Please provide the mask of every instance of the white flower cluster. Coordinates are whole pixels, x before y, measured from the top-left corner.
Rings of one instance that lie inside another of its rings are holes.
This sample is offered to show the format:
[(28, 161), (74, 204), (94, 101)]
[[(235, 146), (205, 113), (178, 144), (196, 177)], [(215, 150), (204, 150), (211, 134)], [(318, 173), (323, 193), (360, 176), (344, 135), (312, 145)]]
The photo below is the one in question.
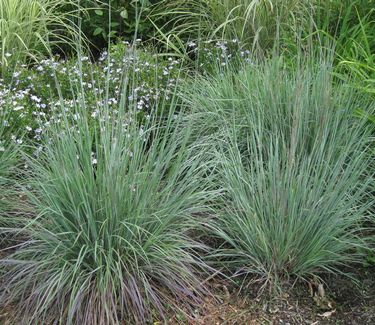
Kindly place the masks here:
[(252, 63), (251, 56), (251, 52), (246, 49), (242, 49), (241, 41), (235, 39), (228, 41), (224, 41), (222, 40), (218, 41), (210, 40), (212, 41), (194, 42), (189, 42), (187, 45), (189, 52), (194, 54), (197, 58), (199, 62), (200, 67), (206, 67), (214, 63), (220, 66), (225, 66), (229, 64), (233, 59), (240, 57), (247, 63)]
[[(181, 62), (172, 57), (160, 59), (150, 51), (138, 49), (140, 41), (136, 41), (135, 45), (125, 42), (114, 45), (107, 51), (103, 51), (97, 60), (93, 62), (88, 56), (82, 56), (78, 59), (62, 60), (57, 57), (43, 60), (31, 67), (20, 65), (18, 70), (13, 72), (7, 77), (0, 80), (0, 117), (4, 127), (9, 130), (8, 135), (16, 144), (23, 144), (26, 140), (40, 141), (44, 132), (52, 125), (60, 124), (67, 120), (74, 126), (75, 121), (79, 121), (82, 116), (76, 111), (85, 112), (94, 125), (101, 125), (107, 119), (116, 122), (121, 122), (125, 130), (132, 120), (118, 121), (119, 112), (138, 112), (142, 118), (149, 119), (152, 108), (156, 103), (169, 101), (175, 91), (178, 79), (181, 73)], [(224, 67), (237, 56), (251, 63), (249, 50), (242, 50), (240, 40), (225, 41), (188, 42), (187, 48), (195, 57), (203, 68), (208, 71), (207, 66), (214, 63)], [(37, 154), (42, 150), (38, 147)], [(96, 165), (96, 156), (93, 161)]]
[[(21, 135), (25, 135), (27, 139), (40, 140), (41, 136), (50, 125), (63, 122), (65, 118), (76, 122), (80, 117), (77, 111), (77, 106), (84, 107), (88, 117), (99, 122), (106, 118), (111, 119), (118, 115), (119, 111), (133, 109), (144, 112), (143, 116), (149, 116), (149, 112), (154, 104), (159, 101), (169, 100), (176, 85), (180, 67), (180, 62), (171, 58), (161, 60), (146, 51), (137, 50), (132, 44), (125, 42), (103, 52), (95, 63), (88, 57), (82, 57), (78, 60), (61, 60), (54, 58), (43, 60), (33, 67), (19, 66), (18, 70), (13, 72), (6, 80), (0, 79), (0, 116), (2, 121), (11, 130), (10, 134), (17, 143), (22, 143)], [(105, 109), (106, 114), (100, 113)]]

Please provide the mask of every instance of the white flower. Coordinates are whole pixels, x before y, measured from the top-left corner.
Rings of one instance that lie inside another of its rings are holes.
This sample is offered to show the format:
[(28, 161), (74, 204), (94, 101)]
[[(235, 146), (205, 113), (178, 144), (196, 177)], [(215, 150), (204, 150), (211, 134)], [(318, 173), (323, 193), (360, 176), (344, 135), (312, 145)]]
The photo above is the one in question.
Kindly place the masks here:
[(105, 60), (106, 56), (107, 58), (108, 52), (104, 51), (105, 52), (102, 52), (100, 57), (99, 60), (100, 61), (101, 61)]
[(41, 152), (43, 149), (42, 145), (41, 147), (40, 145), (34, 152), (33, 154), (36, 156), (38, 156)]
[(36, 102), (39, 103), (41, 102), (41, 99), (34, 95), (33, 95), (29, 98), (32, 98), (30, 99)]

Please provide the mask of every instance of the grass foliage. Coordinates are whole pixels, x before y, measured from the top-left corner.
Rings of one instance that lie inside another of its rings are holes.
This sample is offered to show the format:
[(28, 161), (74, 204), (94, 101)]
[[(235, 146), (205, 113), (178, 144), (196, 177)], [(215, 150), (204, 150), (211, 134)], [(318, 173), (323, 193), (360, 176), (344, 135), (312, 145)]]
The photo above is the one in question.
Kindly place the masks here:
[(164, 26), (160, 26), (160, 28), (170, 40), (176, 37), (184, 39), (203, 40), (211, 39), (228, 40), (236, 39), (242, 43), (245, 47), (264, 50), (273, 46), (275, 39), (279, 38), (281, 30), (288, 30), (288, 33), (297, 33), (297, 29), (309, 23), (312, 8), (310, 1), (300, 0), (287, 1), (283, 0), (210, 0), (206, 1), (200, 0), (174, 0), (172, 1), (164, 0), (159, 3), (154, 12), (153, 16), (157, 22), (161, 17), (168, 21)]
[(335, 45), (336, 61), (336, 70), (337, 76), (341, 79), (347, 80), (353, 87), (358, 89), (362, 92), (373, 96), (375, 92), (374, 78), (375, 74), (374, 65), (375, 61), (375, 35), (373, 31), (375, 27), (375, 1), (371, 0), (346, 0), (344, 1), (338, 1), (320, 2), (317, 19), (317, 23), (318, 32), (323, 39), (329, 39), (329, 42)]
[[(6, 216), (9, 212), (10, 206), (10, 196), (14, 194), (13, 185), (12, 179), (16, 171), (19, 149), (9, 138), (10, 126), (9, 128), (8, 123), (9, 111), (5, 108), (0, 108), (0, 227), (5, 225), (6, 220)], [(1, 243), (1, 236), (0, 241)]]
[(215, 222), (212, 226), (214, 234), (224, 242), (214, 257), (235, 276), (241, 276), (245, 286), (248, 280), (260, 280), (265, 285), (277, 285), (292, 276), (306, 278), (328, 271), (339, 272), (339, 266), (361, 261), (357, 248), (364, 245), (365, 237), (360, 235), (365, 219), (367, 182), (361, 178), (371, 165), (368, 155), (369, 131), (365, 119), (357, 119), (352, 115), (355, 108), (362, 107), (365, 111), (374, 110), (374, 104), (367, 103), (344, 85), (334, 86), (331, 74), (332, 66), (324, 61), (319, 62), (319, 68), (303, 63), (292, 73), (284, 68), (281, 60), (277, 59), (265, 64), (245, 66), (240, 73), (227, 72), (196, 84), (190, 104), (196, 109), (201, 123), (207, 120), (206, 136), (211, 133), (217, 138), (216, 159), (220, 166), (221, 186), (226, 192)]
[[(72, 39), (71, 36), (77, 34), (78, 29), (75, 27), (71, 18), (78, 13), (77, 3), (70, 0), (59, 1), (55, 0), (0, 0), (0, 61), (1, 67), (0, 72), (5, 73), (7, 67), (14, 67), (18, 61), (22, 64), (27, 63), (27, 60), (37, 60), (43, 54), (49, 53), (50, 48), (59, 44), (66, 43)], [(72, 10), (69, 12), (62, 13), (61, 10), (64, 6), (71, 6)]]
[(65, 324), (120, 324), (123, 319), (139, 324), (144, 324), (154, 318), (162, 319), (166, 308), (178, 305), (192, 306), (200, 301), (201, 295), (206, 291), (198, 274), (208, 269), (197, 253), (208, 248), (189, 237), (200, 225), (198, 214), (206, 211), (211, 194), (207, 188), (209, 177), (203, 175), (205, 162), (203, 154), (190, 155), (193, 150), (186, 147), (192, 129), (186, 126), (181, 132), (173, 112), (176, 103), (165, 108), (161, 102), (158, 109), (169, 109), (167, 116), (162, 119), (154, 115), (142, 126), (135, 122), (134, 107), (126, 114), (123, 109), (127, 105), (124, 98), (119, 104), (118, 122), (106, 119), (109, 107), (100, 108), (101, 115), (99, 128), (90, 128), (85, 116), (84, 104), (77, 102), (76, 111), (81, 117), (74, 126), (66, 122), (66, 128), (58, 128), (49, 132), (45, 142), (45, 150), (38, 159), (30, 159), (30, 175), (24, 191), (35, 211), (34, 219), (19, 217), (20, 228), (12, 230), (22, 238), (19, 249), (2, 260), (1, 264), (5, 271), (1, 303), (18, 303), (20, 316), (24, 324), (53, 321), (59, 321)]

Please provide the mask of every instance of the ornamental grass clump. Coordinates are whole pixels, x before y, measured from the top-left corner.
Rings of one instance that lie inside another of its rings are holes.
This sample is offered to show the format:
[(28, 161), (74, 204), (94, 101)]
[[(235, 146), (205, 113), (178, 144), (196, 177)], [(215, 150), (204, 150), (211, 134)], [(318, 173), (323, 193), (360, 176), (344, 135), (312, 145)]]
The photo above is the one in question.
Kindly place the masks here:
[(221, 186), (226, 194), (212, 226), (213, 234), (223, 241), (214, 258), (242, 281), (245, 287), (254, 280), (263, 282), (263, 287), (276, 288), (291, 277), (305, 279), (326, 272), (339, 272), (341, 266), (361, 261), (359, 247), (366, 245), (366, 238), (362, 232), (368, 207), (367, 182), (362, 176), (369, 170), (370, 125), (353, 114), (359, 106), (366, 112), (374, 111), (374, 104), (367, 102), (343, 84), (333, 85), (330, 64), (321, 59), (318, 67), (310, 63), (300, 63), (295, 71), (287, 70), (280, 59), (273, 59), (269, 62), (244, 66), (240, 73), (228, 71), (208, 80), (197, 82), (189, 103), (197, 112), (197, 123), (208, 121), (209, 125), (202, 127), (204, 137), (211, 133), (216, 139), (216, 157), (220, 172)]
[[(11, 132), (11, 128), (9, 124), (9, 114), (7, 105), (2, 107), (0, 107), (0, 227), (4, 226), (7, 221), (9, 222), (9, 219), (5, 217), (9, 213), (11, 197), (15, 193), (13, 179), (18, 159), (19, 147), (14, 143), (23, 141), (14, 136), (14, 140), (11, 140), (9, 134)], [(0, 243), (2, 239), (2, 233), (0, 229)]]
[(310, 18), (314, 11), (314, 7), (311, 1), (301, 0), (221, 0), (161, 0), (155, 6), (150, 16), (154, 20), (162, 40), (172, 48), (180, 46), (178, 39), (199, 41), (215, 40), (228, 41), (235, 40), (241, 42), (241, 47), (248, 49), (265, 51), (273, 47), (275, 40), (286, 37), (294, 38), (298, 34), (297, 30), (307, 28), (311, 22)]
[(183, 130), (179, 126), (179, 117), (174, 112), (176, 100), (169, 104), (160, 99), (147, 118), (140, 122), (136, 118), (137, 105), (130, 106), (125, 95), (117, 104), (115, 117), (108, 112), (114, 108), (107, 105), (98, 107), (98, 122), (95, 126), (88, 122), (85, 102), (78, 93), (75, 103), (76, 119), (51, 126), (44, 136), (43, 149), (37, 158), (29, 158), (29, 178), (24, 191), (35, 212), (34, 218), (18, 218), (19, 228), (14, 230), (20, 239), (17, 250), (0, 261), (4, 272), (1, 293), (1, 304), (14, 304), (23, 324), (55, 322), (66, 324), (119, 324), (125, 321), (135, 324), (145, 324), (154, 320), (162, 320), (168, 307), (182, 308), (186, 313), (198, 303), (206, 291), (200, 276), (209, 269), (198, 255), (208, 247), (190, 238), (199, 227), (202, 214), (208, 209), (206, 203), (213, 197), (208, 188), (209, 176), (205, 170), (205, 156), (187, 145), (191, 130), (185, 123)]
[(18, 64), (26, 64), (37, 61), (42, 57), (50, 52), (50, 48), (62, 50), (62, 47), (71, 49), (73, 40), (80, 34), (78, 27), (75, 23), (80, 13), (86, 11), (79, 6), (79, 2), (68, 0), (2, 0), (0, 3), (0, 73), (3, 77)]

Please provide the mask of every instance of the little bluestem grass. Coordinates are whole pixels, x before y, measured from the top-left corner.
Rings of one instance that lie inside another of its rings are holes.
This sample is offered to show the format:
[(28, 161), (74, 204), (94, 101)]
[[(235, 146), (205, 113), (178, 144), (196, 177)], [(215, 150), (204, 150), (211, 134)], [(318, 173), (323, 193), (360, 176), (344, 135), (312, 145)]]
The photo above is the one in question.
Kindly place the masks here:
[(294, 72), (286, 68), (279, 57), (266, 63), (245, 64), (240, 72), (234, 72), (229, 69), (207, 80), (197, 80), (195, 85), (189, 89), (190, 103), (202, 131), (200, 137), (215, 137), (216, 160), (219, 172), (217, 187), (225, 191), (212, 226), (212, 234), (223, 241), (213, 257), (218, 264), (226, 268), (233, 276), (240, 277), (244, 287), (254, 281), (260, 281), (264, 287), (279, 288), (283, 281), (296, 277), (304, 279), (326, 272), (341, 272), (343, 267), (361, 261), (359, 247), (366, 246), (366, 237), (362, 232), (366, 219), (366, 210), (373, 202), (373, 196), (368, 196), (368, 181), (363, 177), (370, 169), (369, 151), (371, 126), (363, 119), (354, 116), (354, 110), (360, 107), (367, 112), (374, 111), (374, 105), (361, 97), (344, 84), (335, 85), (332, 81), (332, 67), (327, 58), (309, 62), (302, 59)]
[(200, 226), (203, 213), (208, 210), (207, 202), (212, 198), (204, 153), (188, 145), (191, 129), (187, 124), (180, 128), (179, 118), (174, 111), (177, 104), (174, 97), (171, 104), (161, 101), (156, 104), (149, 117), (141, 124), (136, 117), (137, 105), (130, 106), (125, 95), (118, 103), (118, 114), (109, 118), (108, 111), (114, 109), (106, 104), (97, 108), (99, 115), (97, 125), (89, 125), (87, 116), (90, 108), (86, 107), (83, 95), (78, 92), (74, 107), (77, 119), (73, 121), (66, 119), (64, 123), (49, 128), (44, 137), (44, 148), (37, 158), (29, 158), (29, 177), (24, 191), (35, 211), (35, 218), (17, 217), (20, 227), (12, 229), (21, 239), (17, 250), (0, 261), (5, 273), (1, 298), (2, 304), (16, 304), (19, 317), (24, 324), (54, 322), (66, 324), (119, 324), (123, 321), (140, 324), (163, 319), (167, 307), (182, 308), (187, 311), (201, 301), (205, 288), (201, 283), (203, 272), (210, 269), (197, 254), (208, 249), (190, 237)]

